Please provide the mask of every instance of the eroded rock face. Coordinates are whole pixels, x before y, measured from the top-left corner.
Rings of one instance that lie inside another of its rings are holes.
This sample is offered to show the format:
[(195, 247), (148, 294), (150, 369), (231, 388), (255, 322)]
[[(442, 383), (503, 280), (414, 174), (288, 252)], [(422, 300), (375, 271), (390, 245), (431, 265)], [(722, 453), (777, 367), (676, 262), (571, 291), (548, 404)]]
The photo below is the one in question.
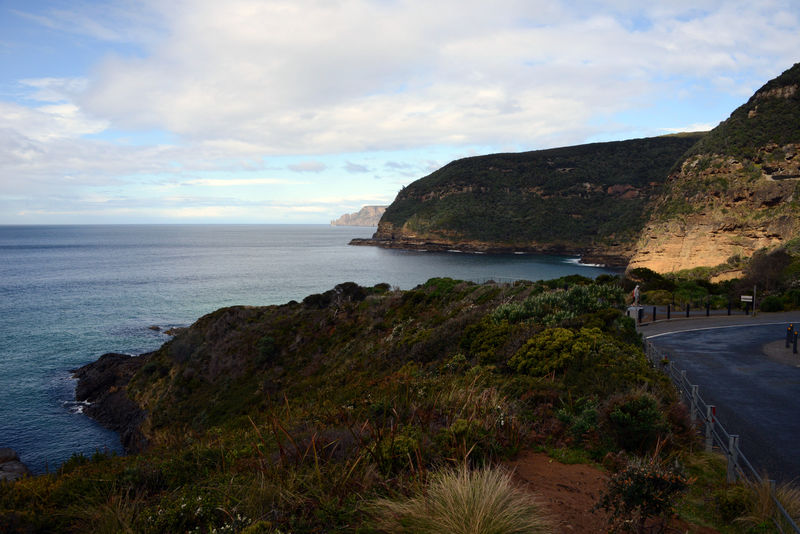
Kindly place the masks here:
[(380, 219), (386, 209), (386, 206), (365, 206), (355, 213), (346, 214), (331, 222), (331, 226), (357, 226), (366, 227), (377, 226)]
[(124, 354), (109, 353), (102, 356), (97, 360), (74, 371), (73, 375), (78, 381), (76, 388), (76, 400), (89, 403), (84, 410), (84, 413), (105, 427), (119, 433), (123, 447), (129, 452), (140, 452), (147, 444), (139, 428), (146, 414), (127, 394), (126, 386), (136, 372), (146, 360), (146, 355), (136, 357)]
[(740, 159), (718, 155), (697, 155), (685, 160), (680, 171), (670, 177), (666, 193), (656, 206), (654, 213), (643, 232), (629, 268), (644, 267), (663, 273), (704, 266), (714, 266), (724, 263), (733, 256), (749, 257), (760, 248), (776, 246), (800, 235), (800, 162), (796, 156), (800, 144), (790, 144), (785, 146), (767, 145), (751, 159)]
[(13, 450), (9, 448), (0, 448), (0, 482), (10, 482), (31, 474), (27, 467), (21, 462), (17, 453)]

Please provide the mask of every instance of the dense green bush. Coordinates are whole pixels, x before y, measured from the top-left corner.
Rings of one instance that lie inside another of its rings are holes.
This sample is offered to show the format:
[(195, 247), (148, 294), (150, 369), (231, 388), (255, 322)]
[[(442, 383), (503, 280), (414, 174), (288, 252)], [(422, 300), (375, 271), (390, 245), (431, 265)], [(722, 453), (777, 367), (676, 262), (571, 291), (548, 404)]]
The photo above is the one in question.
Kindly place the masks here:
[(604, 406), (602, 412), (605, 427), (621, 449), (636, 453), (643, 453), (649, 450), (661, 439), (665, 437), (669, 431), (669, 425), (657, 399), (652, 394), (641, 391), (635, 391), (628, 393), (611, 397)]
[(775, 295), (771, 295), (764, 298), (760, 300), (759, 306), (760, 310), (764, 312), (774, 312), (783, 311), (784, 307), (784, 300), (780, 297)]

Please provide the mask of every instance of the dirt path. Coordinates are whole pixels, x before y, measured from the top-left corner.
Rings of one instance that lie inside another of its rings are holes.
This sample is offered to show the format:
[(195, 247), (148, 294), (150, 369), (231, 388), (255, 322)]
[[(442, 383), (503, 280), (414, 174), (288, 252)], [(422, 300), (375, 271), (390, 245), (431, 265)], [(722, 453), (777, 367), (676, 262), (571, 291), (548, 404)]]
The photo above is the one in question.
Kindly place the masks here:
[(607, 515), (602, 511), (593, 512), (592, 509), (599, 499), (606, 486), (607, 475), (600, 470), (591, 466), (580, 464), (571, 465), (559, 463), (545, 454), (525, 451), (514, 461), (506, 464), (508, 468), (514, 470), (516, 478), (539, 496), (548, 509), (556, 525), (555, 533), (560, 534), (575, 534), (580, 533), (591, 534), (607, 532)]
[[(578, 464), (570, 465), (561, 463), (549, 457), (545, 454), (525, 451), (514, 461), (505, 464), (509, 469), (513, 469), (517, 480), (536, 494), (547, 508), (555, 525), (554, 534), (604, 534), (608, 532), (608, 515), (602, 510), (592, 511), (606, 487), (608, 476), (604, 471), (590, 465)], [(674, 517), (666, 532), (685, 534), (720, 534), (716, 529), (694, 525)]]

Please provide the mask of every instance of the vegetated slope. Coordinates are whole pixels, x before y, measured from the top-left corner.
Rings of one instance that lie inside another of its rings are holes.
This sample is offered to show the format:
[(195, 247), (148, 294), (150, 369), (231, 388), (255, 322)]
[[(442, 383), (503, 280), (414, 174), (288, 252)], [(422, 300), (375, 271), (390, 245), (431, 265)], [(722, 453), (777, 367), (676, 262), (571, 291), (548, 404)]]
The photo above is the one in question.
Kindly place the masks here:
[(536, 251), (619, 256), (616, 263), (625, 263), (635, 238), (646, 220), (646, 207), (658, 196), (669, 169), (703, 134), (681, 135), (592, 144), (520, 153), (494, 154), (457, 160), (404, 188), (384, 213), (372, 243), (387, 246), (414, 248), (452, 248), (495, 251)]
[(629, 267), (646, 267), (659, 272), (669, 272), (701, 266), (714, 266), (728, 262), (735, 264), (736, 257), (749, 257), (758, 249), (780, 245), (800, 235), (800, 64), (796, 64), (778, 77), (768, 82), (726, 120), (711, 131), (693, 147), (672, 173), (643, 233)]
[[(632, 455), (650, 454), (659, 439), (664, 451), (679, 452), (694, 437), (666, 376), (648, 366), (632, 321), (620, 312), (625, 295), (612, 279), (593, 284), (579, 276), (546, 283), (482, 284), (436, 279), (410, 291), (391, 291), (386, 284), (367, 289), (351, 283), (281, 306), (224, 308), (202, 318), (156, 352), (124, 360), (116, 370), (110, 357), (89, 366), (106, 368), (95, 380), (111, 394), (123, 393), (145, 412), (140, 434), (150, 443), (143, 452), (125, 457), (73, 458), (55, 474), (23, 480), (8, 488), (0, 483), (0, 530), (7, 532), (139, 532), (240, 531), (249, 525), (257, 532), (319, 532), (358, 531), (371, 521), (364, 505), (376, 497), (415, 492), (439, 466), (458, 464), (492, 464), (532, 445), (581, 447), (587, 456), (600, 460), (613, 451), (616, 463)], [(119, 370), (130, 378), (127, 385), (119, 381)], [(131, 378), (129, 361), (138, 361)]]

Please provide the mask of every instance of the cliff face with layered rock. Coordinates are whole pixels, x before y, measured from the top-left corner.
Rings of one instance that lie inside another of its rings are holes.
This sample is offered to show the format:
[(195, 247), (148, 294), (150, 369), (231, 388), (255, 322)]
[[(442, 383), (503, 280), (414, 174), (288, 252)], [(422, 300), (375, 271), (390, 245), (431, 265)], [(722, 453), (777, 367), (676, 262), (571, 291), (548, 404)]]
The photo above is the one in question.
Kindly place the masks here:
[(379, 221), (386, 209), (386, 206), (364, 206), (357, 212), (349, 214), (345, 214), (330, 223), (333, 226), (359, 226), (364, 227), (377, 226)]
[(800, 63), (764, 86), (722, 123), (697, 144), (669, 177), (663, 195), (656, 203), (639, 241), (629, 268), (644, 267), (660, 272), (670, 272), (704, 266), (716, 266), (736, 257), (749, 257), (760, 248), (777, 246), (800, 236), (800, 73)]
[(496, 154), (457, 160), (404, 188), (387, 209), (372, 239), (355, 241), (351, 244), (431, 250), (457, 250), (483, 252), (530, 252), (579, 255), (593, 263), (625, 265), (632, 254), (636, 238), (646, 219), (646, 209), (659, 195), (668, 170), (703, 134), (680, 135), (593, 144), (512, 154)]

